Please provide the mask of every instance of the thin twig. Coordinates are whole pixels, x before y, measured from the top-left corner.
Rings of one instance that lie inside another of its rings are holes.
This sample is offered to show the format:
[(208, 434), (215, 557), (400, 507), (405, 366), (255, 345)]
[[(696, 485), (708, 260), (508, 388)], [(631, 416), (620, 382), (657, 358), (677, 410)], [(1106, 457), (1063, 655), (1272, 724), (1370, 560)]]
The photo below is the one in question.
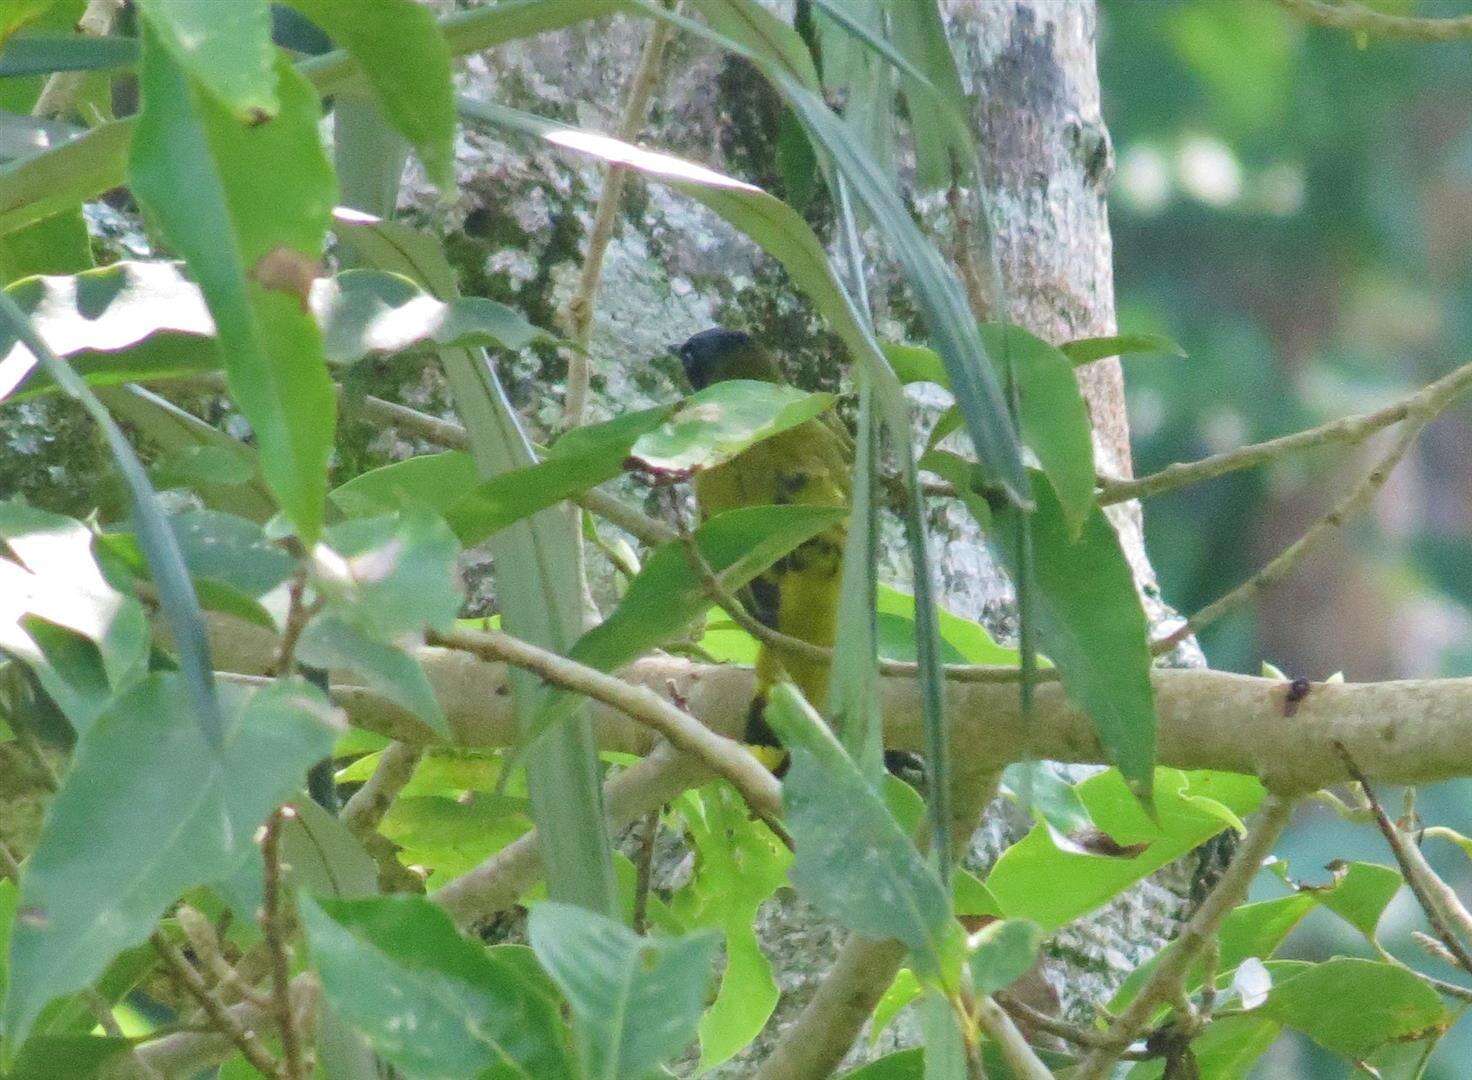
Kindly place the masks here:
[(1276, 0), (1279, 5), (1307, 22), (1360, 35), (1375, 35), (1422, 42), (1444, 42), (1472, 38), (1472, 15), (1444, 18), (1423, 18), (1391, 15), (1354, 2), (1328, 3), (1321, 0)]
[(282, 894), (283, 867), (280, 854), (280, 837), (282, 828), (296, 813), (288, 806), (281, 806), (269, 817), (263, 831), (261, 846), (263, 865), (263, 898), (260, 923), (271, 962), (272, 1006), (282, 1046), (282, 1075), (285, 1080), (305, 1080), (307, 1074), (291, 996), (287, 920)]
[(225, 959), (218, 936), (207, 918), (195, 908), (187, 904), (181, 904), (176, 908), (175, 916), (196, 958), (215, 981), (215, 989), (220, 992), (224, 1001), (226, 992), (234, 1000), (249, 1000), (262, 1005), (268, 1005), (272, 997), (251, 985), (231, 963)]
[(644, 935), (648, 928), (648, 901), (651, 888), (653, 857), (658, 834), (661, 814), (659, 808), (649, 812), (645, 819), (636, 864), (636, 874), (632, 926), (636, 934)]
[(1007, 1012), (990, 995), (979, 995), (971, 1004), (971, 1011), (979, 1025), (995, 1042), (1012, 1075), (1027, 1080), (1054, 1080), (1054, 1075), (1032, 1049)]
[[(71, 109), (87, 75), (86, 71), (58, 71), (48, 78), (31, 111), (31, 115), (38, 118), (61, 117)], [(90, 0), (76, 24), (77, 34), (89, 37), (100, 37), (109, 33), (116, 15), (124, 8), (124, 0)]]
[(424, 752), (424, 747), (395, 741), (381, 752), (373, 773), (346, 803), (339, 818), (351, 833), (361, 838), (376, 830), (400, 793), (412, 778)]
[(149, 940), (175, 982), (198, 1003), (216, 1031), (225, 1036), (256, 1071), (275, 1080), (292, 1080), (273, 1057), (256, 1032), (242, 1023), (219, 999), (179, 949), (156, 929)]
[(1265, 799), (1257, 817), (1220, 880), (1176, 938), (1160, 954), (1147, 981), (1107, 1031), (1111, 1046), (1097, 1048), (1082, 1060), (1073, 1076), (1075, 1080), (1100, 1080), (1109, 1075), (1119, 1056), (1118, 1047), (1129, 1045), (1145, 1028), (1161, 1005), (1174, 999), (1189, 971), (1230, 912), (1240, 903), (1267, 855), (1291, 817), (1294, 801), (1271, 793)]
[(301, 636), (321, 605), (320, 599), (308, 604), (305, 599), (307, 580), (306, 569), (302, 568), (294, 574), (289, 586), (289, 606), (284, 628), (280, 640), (276, 657), (271, 672), (281, 678), (293, 674), (295, 652)]
[(993, 996), (996, 1003), (1024, 1024), (1041, 1032), (1081, 1047), (1123, 1049), (1127, 1044), (1119, 1044), (1103, 1032), (1073, 1024), (1050, 1015), (1003, 991)]
[[(453, 449), (467, 449), (469, 445), (467, 433), (462, 425), (380, 398), (368, 396), (361, 402), (365, 415), (390, 423), (427, 441)], [(649, 546), (658, 546), (676, 539), (674, 530), (614, 497), (596, 489), (590, 489), (575, 497), (571, 501), (623, 530)]]
[(1329, 535), (1342, 527), (1347, 520), (1365, 508), (1380, 490), (1398, 463), (1405, 457), (1423, 428), (1435, 413), (1417, 411), (1407, 418), (1391, 448), (1360, 483), (1328, 512), (1314, 522), (1302, 536), (1243, 583), (1194, 614), (1176, 630), (1152, 643), (1152, 654), (1159, 655), (1168, 652), (1187, 638), (1195, 635), (1222, 616), (1250, 601), (1285, 577), (1303, 557)]
[(692, 755), (734, 786), (750, 808), (780, 836), (786, 835), (781, 823), (781, 785), (744, 745), (716, 733), (656, 693), (538, 647), (500, 631), (456, 630), (428, 635), (428, 644), (467, 652), (487, 660), (498, 661), (536, 673), (546, 681), (598, 701), (655, 730), (679, 750)]
[(1365, 776), (1344, 745), (1336, 742), (1335, 746), (1348, 772), (1360, 786), (1371, 808), (1378, 826), (1395, 856), (1404, 878), (1440, 941), (1454, 957), (1457, 965), (1465, 972), (1472, 973), (1472, 956), (1463, 939), (1472, 940), (1472, 917), (1451, 888), (1430, 866), (1421, 852), (1391, 821), (1376, 797)]
[[(622, 202), (629, 171), (627, 166), (615, 163), (608, 165), (597, 205), (578, 284), (561, 315), (574, 345), (570, 350), (563, 421), (564, 429), (580, 427), (584, 421), (590, 386), (589, 356), (587, 352), (605, 256)], [(655, 20), (650, 28), (637, 66), (630, 79), (616, 137), (624, 142), (632, 142), (643, 128), (652, 94), (658, 79), (664, 47), (671, 35), (670, 24)]]
[(1293, 453), (1331, 445), (1350, 447), (1358, 445), (1377, 432), (1398, 423), (1424, 407), (1439, 411), (1472, 385), (1472, 364), (1466, 364), (1399, 401), (1373, 412), (1346, 417), (1319, 426), (1194, 461), (1173, 464), (1155, 473), (1137, 479), (1102, 481), (1098, 494), (1100, 506), (1150, 497), (1274, 461)]

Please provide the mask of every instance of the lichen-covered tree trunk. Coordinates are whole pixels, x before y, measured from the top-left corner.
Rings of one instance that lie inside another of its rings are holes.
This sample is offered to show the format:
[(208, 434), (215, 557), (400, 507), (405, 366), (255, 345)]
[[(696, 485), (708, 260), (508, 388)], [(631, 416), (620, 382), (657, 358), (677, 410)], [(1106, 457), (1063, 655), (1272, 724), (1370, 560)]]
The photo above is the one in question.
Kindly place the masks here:
[[(1097, 20), (1092, 2), (949, 0), (943, 5), (981, 149), (980, 190), (966, 194), (989, 222), (1005, 293), (1001, 315), (1054, 342), (1115, 332), (1113, 277), (1105, 193), (1113, 159), (1100, 111), (1095, 55)], [(632, 183), (608, 255), (591, 338), (595, 412), (609, 414), (668, 398), (678, 392), (669, 379), (668, 346), (716, 322), (748, 330), (781, 351), (795, 380), (812, 385), (840, 381), (841, 351), (775, 263), (709, 213), (659, 186)], [(421, 194), (409, 210), (449, 230), (467, 288), (517, 304), (544, 322), (556, 322), (574, 287), (602, 178), (598, 168), (473, 132), (461, 147), (461, 200), (447, 209)], [(750, 67), (687, 37), (672, 42), (643, 142), (780, 191), (774, 160), (781, 105)], [(602, 130), (612, 130), (648, 24), (618, 20), (518, 43), (470, 62), (464, 75), (466, 92)], [(1099, 998), (1177, 926), (1189, 875), (1179, 869), (1158, 877), (1054, 941), (1048, 975), (1067, 1008)], [(841, 935), (788, 895), (779, 895), (763, 913), (761, 930), (784, 996), (770, 1034), (718, 1075), (745, 1075), (820, 980)], [(932, 512), (933, 546), (945, 602), (960, 614), (983, 619), (1001, 636), (1012, 632), (1011, 588), (989, 558), (972, 521), (958, 505), (940, 505)], [(1131, 471), (1122, 377), (1116, 361), (1104, 361), (1080, 373), (1094, 419), (1101, 470), (1121, 476)], [(502, 373), (535, 427), (556, 427), (561, 360), (549, 351), (535, 364)], [(876, 251), (874, 292), (881, 331), (895, 337), (915, 332), (919, 322), (896, 278)], [(1000, 806), (976, 839), (975, 860), (983, 862), (1018, 834), (1019, 815)], [(1115, 519), (1144, 591), (1154, 597), (1135, 508), (1118, 508)], [(942, 200), (922, 214), (944, 250), (956, 235)], [(885, 554), (885, 572), (902, 587), (908, 570), (896, 526)], [(900, 1024), (878, 1049), (908, 1036)]]

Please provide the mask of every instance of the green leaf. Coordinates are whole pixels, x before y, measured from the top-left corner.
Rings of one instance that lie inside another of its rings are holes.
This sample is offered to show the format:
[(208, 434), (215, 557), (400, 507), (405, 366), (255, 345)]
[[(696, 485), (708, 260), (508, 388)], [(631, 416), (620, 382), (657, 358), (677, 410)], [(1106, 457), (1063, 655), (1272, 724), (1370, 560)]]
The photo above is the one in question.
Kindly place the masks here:
[[(1034, 485), (1037, 509), (1030, 516), (1035, 557), (1029, 582), (1037, 613), (1040, 650), (1060, 669), (1064, 690), (1071, 701), (1088, 714), (1106, 752), (1145, 804), (1149, 804), (1155, 755), (1156, 724), (1148, 625), (1131, 571), (1113, 527), (1101, 509), (1093, 507), (1076, 537), (1050, 485)], [(1019, 510), (999, 502), (990, 507), (995, 525), (989, 534), (995, 554), (1016, 575), (1014, 546), (1001, 539), (1014, 535)]]
[(1059, 347), (1074, 365), (1084, 365), (1100, 359), (1134, 353), (1164, 353), (1178, 357), (1184, 357), (1188, 355), (1175, 341), (1162, 335), (1148, 334), (1128, 334), (1106, 337), (1077, 339)]
[[(854, 466), (850, 500), (852, 510), (844, 545), (834, 661), (829, 674), (829, 717), (846, 751), (871, 781), (883, 774), (883, 723), (878, 704), (878, 661), (881, 645), (877, 604), (879, 548), (878, 543), (878, 504), (874, 497), (875, 465), (880, 452), (881, 429), (874, 412), (873, 387), (865, 374), (861, 383)], [(916, 640), (912, 632), (906, 640), (907, 646)]]
[(1395, 965), (1356, 958), (1337, 957), (1276, 983), (1265, 1004), (1255, 1011), (1300, 1031), (1327, 1048), (1360, 1059), (1387, 1042), (1424, 1036), (1431, 1029), (1445, 1028), (1452, 1020), (1437, 994), (1413, 972)]
[[(384, 118), (379, 106), (366, 93), (349, 91), (337, 95), (333, 103), (333, 137), (334, 163), (339, 182), (340, 206), (379, 217), (393, 217), (409, 151), (409, 144)], [(342, 266), (352, 266), (352, 252), (344, 252)]]
[(137, 62), (139, 51), (137, 41), (125, 37), (105, 36), (27, 34), (7, 39), (0, 53), (0, 79), (31, 75), (48, 75), (55, 72), (109, 70), (131, 67)]
[(975, 171), (976, 155), (965, 110), (966, 98), (937, 5), (933, 0), (891, 0), (887, 5), (894, 42), (910, 65), (899, 65), (917, 160), (916, 185), (922, 190), (939, 190), (967, 180)]
[[(1094, 501), (1095, 472), (1091, 421), (1071, 361), (1064, 353), (1021, 328), (1006, 324), (986, 323), (978, 327), (999, 377), (1005, 377), (1009, 363), (1017, 383), (1020, 426), (1024, 443), (1033, 450), (1065, 511), (1071, 528), (1078, 530)], [(937, 353), (919, 346), (886, 344), (885, 350), (905, 383), (927, 381), (949, 388), (950, 384)], [(932, 448), (961, 425), (964, 419), (959, 406), (952, 406), (939, 418), (928, 441)]]
[(399, 274), (369, 269), (352, 269), (314, 283), (310, 303), (322, 327), (325, 355), (330, 363), (349, 363), (367, 357), (386, 355), (418, 349), (454, 346), (487, 346), (520, 349), (537, 340), (554, 340), (550, 334), (532, 325), (521, 313), (501, 303), (481, 297), (456, 297), (444, 302), (419, 287), (414, 281)]
[(132, 1045), (128, 1039), (69, 1035), (65, 1036), (41, 1036), (28, 1040), (22, 1047), (10, 1071), (3, 1074), (8, 1080), (83, 1080), (102, 1075), (102, 1070), (128, 1052)]
[(367, 634), (384, 641), (421, 636), (426, 628), (443, 631), (451, 627), (463, 601), (457, 573), (458, 543), (442, 520), (428, 511), (409, 509), (395, 514), (350, 520), (330, 527), (323, 538), (337, 558), (330, 561), (319, 552), (316, 584), (328, 601), (326, 613), (351, 623)]
[[(278, 65), (281, 112), (272, 122), (247, 127), (192, 87), (153, 33), (148, 33), (141, 76), (143, 107), (130, 161), (130, 187), (172, 247), (184, 255), (205, 296), (218, 329), (231, 395), (253, 428), (265, 476), (303, 544), (310, 548), (321, 530), (336, 409), (334, 392), (324, 364), (320, 332), (307, 307), (307, 286), (318, 267), (335, 184), (317, 129), (320, 104), (313, 90), (282, 60)], [(261, 183), (268, 172), (277, 182)]]
[(948, 891), (891, 813), (879, 791), (869, 783), (820, 719), (790, 685), (784, 683), (770, 691), (765, 716), (791, 754), (791, 765), (783, 781), (784, 820), (793, 835), (796, 853), (791, 875), (794, 886), (807, 901), (857, 934), (873, 939), (896, 939), (905, 944), (922, 979), (948, 984), (955, 979), (963, 949), (964, 934), (952, 915)]
[(836, 399), (832, 394), (805, 392), (789, 385), (746, 380), (730, 380), (714, 384), (686, 399), (669, 413), (668, 420), (636, 439), (629, 453), (640, 467), (658, 473), (686, 474), (712, 468), (735, 457), (756, 443), (796, 427), (830, 408)]
[(1009, 986), (1032, 968), (1043, 940), (1042, 928), (1027, 920), (1005, 919), (988, 924), (974, 935), (969, 943), (971, 950), (968, 962), (974, 985), (979, 993), (992, 994)]
[(382, 0), (366, 5), (357, 0), (291, 0), (292, 4), (325, 31), (358, 62), (384, 116), (417, 150), (431, 181), (446, 191), (454, 185), (454, 137), (456, 122), (452, 92), (450, 54), (431, 11), (411, 0)]
[(24, 228), (0, 237), (0, 279), (7, 283), (36, 274), (73, 273), (91, 268), (93, 263), (87, 227), (79, 205), (53, 215)]
[(1188, 772), (1160, 769), (1154, 794), (1158, 825), (1150, 820), (1116, 771), (1104, 772), (1077, 785), (1077, 792), (1098, 827), (1121, 844), (1148, 843), (1142, 852), (1129, 858), (1108, 858), (1059, 849), (1045, 826), (1037, 826), (1000, 856), (985, 881), (1006, 917), (1031, 919), (1049, 933), (1098, 907), (1139, 880), (1202, 843), (1226, 827), (1219, 816), (1203, 810), (1190, 796), (1208, 795), (1245, 817), (1255, 808), (1264, 790), (1255, 779), (1224, 773)]
[[(214, 335), (214, 325), (197, 286), (183, 277), (176, 263), (123, 261), (67, 277), (26, 278), (6, 290), (57, 354), (72, 359), (74, 368), (91, 382), (107, 384), (155, 377), (160, 373), (188, 373), (217, 368), (221, 361), (216, 349), (205, 341)], [(27, 393), (55, 385), (43, 372), (32, 373), (39, 361), (8, 327), (0, 339), (0, 398), (7, 397), (30, 377)]]
[(326, 998), (341, 1017), (368, 1037), (375, 1050), (413, 1080), (533, 1078), (571, 1075), (556, 1000), (496, 953), (459, 936), (444, 911), (418, 896), (399, 895), (356, 900), (302, 897), (300, 906), (313, 966), (321, 977)]
[[(609, 672), (679, 635), (712, 603), (681, 542), (677, 540), (654, 551), (630, 585), (613, 614), (580, 638), (569, 655), (580, 662)], [(695, 544), (727, 590), (739, 590), (780, 558), (847, 516), (843, 508), (793, 505), (738, 508), (710, 518), (694, 534)]]
[[(145, 612), (137, 601), (118, 592), (107, 582), (92, 555), (92, 532), (79, 522), (14, 502), (0, 503), (0, 547), (16, 561), (0, 561), (0, 645), (32, 666), (50, 691), (53, 677), (70, 684), (67, 671), (50, 665), (42, 644), (47, 626), (68, 631), (94, 644), (104, 680), (112, 695), (126, 691), (146, 673), (152, 638)], [(68, 696), (54, 695), (79, 733), (96, 717), (89, 709), (79, 714), (67, 709)]]
[(429, 880), (431, 888), (468, 871), (529, 829), (530, 824), (525, 815), (528, 807), (525, 799), (476, 793), (469, 798), (432, 796), (400, 797), (382, 823), (381, 832), (402, 849), (401, 856), (404, 862), (428, 867), (434, 872)]
[(11, 980), (4, 1007), (5, 1029), (13, 1045), (21, 1041), (47, 1001), (91, 983), (119, 950), (142, 943), (167, 905), (188, 888), (225, 877), (252, 848), (252, 834), (270, 811), (298, 788), (309, 765), (330, 751), (334, 734), (331, 709), (318, 691), (298, 680), (274, 683), (254, 693), (227, 683), (220, 690), (228, 718), (224, 748), (212, 751), (191, 719), (192, 705), (177, 673), (154, 673), (115, 704), (79, 738), (73, 762), (50, 809), (40, 841), (27, 864), (11, 951)]
[(278, 73), (275, 68), (268, 0), (235, 0), (223, 7), (215, 0), (139, 0), (139, 10), (149, 29), (144, 50), (144, 71), (148, 72), (150, 47), (167, 48), (174, 64), (202, 87), (238, 121), (260, 124), (275, 117), (278, 111), (277, 89)]
[[(555, 726), (558, 731), (527, 764), (528, 783), (549, 887), (552, 896), (612, 915), (619, 911), (617, 884), (604, 823), (600, 771), (595, 740), (587, 713), (576, 704), (549, 720), (550, 690), (529, 672), (513, 671), (511, 677), (519, 733), (525, 746), (534, 732)], [(516, 570), (497, 576), (497, 599), (507, 631), (552, 651), (565, 652), (583, 627), (577, 549), (570, 515), (551, 508), (508, 527), (490, 540), (495, 565)], [(445, 348), (440, 354), (481, 480), (534, 464), (536, 458), (487, 356), (480, 350)], [(413, 277), (443, 301), (456, 296), (454, 274), (438, 242), (390, 223), (338, 217), (335, 231), (369, 264)]]
[(697, 855), (691, 884), (671, 901), (682, 926), (718, 928), (725, 936), (726, 965), (715, 1000), (702, 1016), (699, 1027), (701, 1071), (723, 1064), (753, 1040), (766, 1025), (779, 999), (779, 990), (754, 929), (759, 909), (785, 881), (792, 856), (764, 824), (753, 819), (743, 801), (727, 784), (712, 784), (682, 797), (677, 804), (684, 819), (686, 834)]
[(1017, 326), (984, 323), (979, 330), (1000, 376), (1009, 366), (1016, 381), (1019, 423), (1024, 443), (1034, 451), (1055, 493), (1072, 537), (1077, 537), (1094, 504), (1095, 470), (1091, 419), (1071, 363), (1062, 352)]
[[(1247, 1080), (1255, 1064), (1276, 1040), (1281, 1031), (1281, 1025), (1255, 1012), (1244, 1015), (1214, 1018), (1202, 1033), (1191, 1040), (1191, 1049), (1202, 1077), (1212, 1080)], [(1135, 1064), (1127, 1075), (1127, 1080), (1166, 1080), (1164, 1058)]]
[(1404, 884), (1401, 874), (1394, 868), (1370, 863), (1354, 862), (1336, 869), (1333, 882), (1325, 887), (1300, 886), (1301, 890), (1322, 906), (1337, 914), (1373, 942), (1381, 916)]
[(410, 652), (374, 637), (340, 617), (323, 614), (313, 620), (302, 635), (298, 648), (298, 657), (303, 663), (326, 670), (346, 669), (361, 677), (364, 685), (375, 693), (398, 705), (420, 720), (436, 735), (448, 739), (451, 734), (447, 720), (421, 664)]
[(136, 385), (117, 387), (99, 387), (95, 394), (119, 420), (127, 423), (162, 453), (180, 452), (195, 447), (214, 447), (249, 461), (252, 468), (252, 478), (245, 484), (198, 484), (193, 491), (209, 509), (235, 514), (256, 523), (268, 522), (276, 513), (275, 501), (261, 474), (259, 460), (254, 450), (156, 394)]
[(565, 996), (572, 1010), (577, 1044), (589, 1080), (642, 1080), (690, 1042), (705, 1004), (718, 937), (708, 931), (677, 938), (642, 938), (617, 922), (570, 906), (547, 901), (534, 907), (528, 920), (528, 939), (538, 959)]

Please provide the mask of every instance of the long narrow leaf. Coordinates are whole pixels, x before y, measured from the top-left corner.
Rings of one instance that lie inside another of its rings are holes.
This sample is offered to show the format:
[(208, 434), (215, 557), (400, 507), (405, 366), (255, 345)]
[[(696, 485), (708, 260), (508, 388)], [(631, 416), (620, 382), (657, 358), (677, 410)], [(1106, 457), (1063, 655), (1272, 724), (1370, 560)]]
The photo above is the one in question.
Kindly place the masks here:
[(753, 0), (704, 0), (705, 4), (746, 10), (745, 19), (722, 18), (722, 28), (730, 30), (745, 24), (752, 30), (738, 40), (668, 10), (653, 0), (636, 0), (641, 11), (691, 32), (750, 60), (785, 98), (816, 146), (822, 146), (886, 239), (888, 248), (905, 273), (926, 322), (933, 344), (944, 360), (951, 384), (988, 482), (1002, 488), (1018, 505), (1031, 505), (1028, 481), (1017, 436), (961, 284), (914, 222), (887, 175), (877, 167), (853, 129), (838, 117), (811, 86), (806, 69), (789, 61), (791, 50), (765, 14), (756, 15)]
[[(191, 84), (166, 48), (146, 36), (142, 76), (143, 110), (131, 160), (130, 187), (196, 275), (219, 332), (231, 394), (254, 430), (267, 480), (304, 545), (314, 544), (322, 524), (336, 409), (319, 330), (306, 306), (307, 287), (320, 261), (335, 183), (316, 128), (320, 105), (314, 92), (284, 61), (278, 67), (281, 113), (270, 123), (245, 126)], [(276, 170), (281, 183), (262, 184), (264, 169)]]
[[(527, 764), (533, 816), (540, 832), (549, 890), (553, 897), (616, 918), (619, 909), (604, 821), (596, 746), (585, 708), (562, 719), (558, 739), (547, 739)], [(581, 609), (569, 569), (577, 556), (569, 516), (553, 507), (502, 530), (488, 542), (497, 568), (497, 596), (506, 629), (528, 641), (565, 653), (581, 631)], [(535, 464), (536, 459), (484, 350), (449, 347), (439, 353), (483, 479)], [(416, 279), (443, 301), (456, 295), (453, 272), (437, 242), (397, 225), (359, 218), (356, 222), (339, 218), (337, 229), (367, 263)], [(519, 728), (524, 735), (536, 729), (551, 697), (548, 688), (527, 672), (512, 673)]]
[(175, 536), (157, 505), (156, 495), (139, 460), (104, 405), (79, 377), (52, 351), (8, 294), (0, 291), (0, 322), (35, 353), (67, 394), (77, 400), (99, 426), (128, 489), (139, 540), (158, 589), (161, 608), (175, 643), (192, 708), (208, 746), (217, 751), (223, 744), (223, 721), (216, 693), (210, 648), (200, 607)]

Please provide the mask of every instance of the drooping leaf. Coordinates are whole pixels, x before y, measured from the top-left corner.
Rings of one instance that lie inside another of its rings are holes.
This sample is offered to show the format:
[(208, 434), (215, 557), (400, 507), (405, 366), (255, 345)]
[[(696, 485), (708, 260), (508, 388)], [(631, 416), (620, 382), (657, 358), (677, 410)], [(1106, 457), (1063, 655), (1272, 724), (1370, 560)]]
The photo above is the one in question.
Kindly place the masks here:
[(293, 5), (324, 30), (358, 62), (384, 116), (417, 149), (430, 180), (445, 190), (453, 185), (455, 113), (452, 94), (450, 53), (430, 10), (410, 0), (380, 0), (367, 6), (356, 0), (290, 0)]
[(19, 1044), (47, 1001), (91, 983), (118, 951), (143, 942), (166, 906), (188, 888), (227, 876), (249, 850), (254, 832), (270, 811), (298, 788), (309, 765), (330, 751), (334, 734), (331, 709), (320, 693), (302, 681), (278, 682), (254, 692), (226, 683), (220, 694), (229, 719), (222, 750), (211, 750), (191, 716), (192, 706), (178, 673), (153, 673), (109, 709), (78, 740), (75, 758), (51, 807), (42, 836), (27, 865), (11, 949), (11, 977), (4, 1009), (7, 1038)]
[[(151, 41), (168, 50), (173, 62), (209, 92), (238, 122), (263, 123), (278, 114), (277, 80), (268, 0), (234, 0), (224, 7), (214, 0), (140, 0), (139, 9), (151, 32)], [(149, 63), (145, 46), (145, 69)]]
[(1390, 867), (1354, 861), (1336, 872), (1334, 880), (1326, 887), (1301, 887), (1320, 905), (1334, 912), (1371, 940), (1385, 910), (1405, 883), (1398, 871)]
[(1388, 1041), (1410, 1039), (1450, 1024), (1451, 1017), (1435, 991), (1408, 969), (1393, 964), (1348, 957), (1336, 957), (1283, 980), (1275, 979), (1275, 985), (1266, 1002), (1255, 1012), (1301, 1031), (1326, 1048), (1361, 1059)]
[[(306, 547), (315, 543), (323, 522), (327, 461), (333, 442), (336, 399), (324, 365), (321, 335), (307, 305), (309, 282), (317, 274), (335, 183), (316, 128), (320, 106), (315, 93), (283, 59), (277, 66), (282, 113), (269, 123), (247, 126), (194, 87), (153, 33), (148, 33), (141, 75), (143, 107), (130, 161), (130, 187), (173, 247), (184, 255), (205, 296), (217, 327), (232, 397), (253, 427), (266, 479)], [(288, 182), (261, 184), (263, 170)]]
[(917, 166), (916, 184), (923, 190), (941, 190), (955, 183), (963, 184), (975, 173), (976, 153), (965, 112), (966, 98), (937, 4), (928, 0), (890, 0), (887, 6), (894, 43), (910, 65), (898, 65), (915, 147)]
[(765, 716), (791, 754), (791, 765), (783, 783), (784, 819), (793, 836), (796, 851), (791, 876), (798, 893), (820, 910), (863, 937), (900, 940), (910, 949), (912, 961), (922, 978), (949, 986), (956, 976), (964, 948), (964, 936), (951, 911), (949, 893), (874, 788), (821, 720), (789, 684), (780, 684), (769, 693)]
[[(1077, 535), (1071, 528), (1063, 508), (1049, 484), (1035, 484), (1036, 510), (1030, 516), (1035, 556), (1029, 585), (1036, 609), (1040, 650), (1059, 668), (1066, 695), (1088, 715), (1110, 760), (1116, 765), (1148, 806), (1155, 755), (1156, 723), (1148, 623), (1118, 536), (1102, 510), (1093, 507)], [(1020, 511), (999, 502), (990, 507), (994, 526), (988, 533), (997, 557), (1016, 575), (1015, 548), (1001, 539), (1012, 535)]]
[(1037, 826), (1000, 856), (985, 880), (1007, 918), (1028, 918), (1048, 933), (1102, 905), (1127, 887), (1225, 829), (1221, 816), (1204, 809), (1194, 797), (1210, 797), (1242, 817), (1252, 812), (1264, 793), (1256, 779), (1224, 773), (1187, 773), (1161, 769), (1155, 789), (1157, 824), (1151, 821), (1116, 771), (1106, 772), (1078, 784), (1076, 791), (1098, 827), (1122, 845), (1147, 844), (1144, 850), (1127, 858), (1103, 857), (1058, 849), (1046, 827)]
[(1042, 931), (1037, 925), (1026, 920), (1005, 919), (988, 924), (976, 933), (970, 943), (971, 951), (968, 962), (975, 987), (980, 993), (991, 994), (1007, 987), (1028, 972), (1034, 963), (1043, 939)]
[(780, 996), (771, 966), (759, 946), (754, 926), (760, 906), (785, 882), (791, 855), (764, 824), (752, 818), (745, 805), (728, 785), (715, 784), (687, 794), (677, 803), (697, 858), (691, 886), (677, 893), (671, 904), (686, 927), (714, 927), (725, 935), (726, 965), (717, 995), (700, 1020), (700, 1069), (715, 1068), (749, 1044), (763, 1030)]
[(443, 911), (420, 896), (400, 895), (356, 900), (302, 898), (301, 914), (311, 950), (312, 965), (321, 977), (326, 998), (340, 1016), (368, 1037), (375, 1050), (413, 1080), (454, 1080), (471, 1076), (486, 1080), (572, 1075), (566, 1052), (566, 1037), (555, 1000), (497, 953), (461, 937)]
[(600, 1080), (642, 1080), (691, 1041), (705, 1003), (718, 936), (706, 931), (677, 938), (643, 938), (615, 921), (563, 904), (544, 902), (533, 908), (528, 921), (528, 937), (533, 950), (571, 1006), (577, 1045), (586, 1076)]
[(1162, 335), (1148, 334), (1124, 334), (1107, 337), (1078, 339), (1064, 344), (1059, 349), (1076, 365), (1084, 365), (1100, 359), (1134, 353), (1162, 353), (1183, 358), (1188, 354), (1173, 340)]

